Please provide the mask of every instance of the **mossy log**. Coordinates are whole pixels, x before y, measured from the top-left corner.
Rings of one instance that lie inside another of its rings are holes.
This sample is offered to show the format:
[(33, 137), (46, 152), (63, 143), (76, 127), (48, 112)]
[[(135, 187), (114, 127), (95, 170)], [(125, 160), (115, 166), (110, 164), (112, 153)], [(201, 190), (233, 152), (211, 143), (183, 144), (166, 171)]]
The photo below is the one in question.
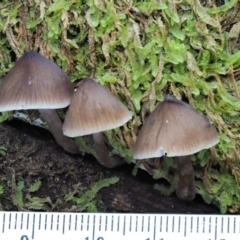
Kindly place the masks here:
[[(220, 142), (216, 147), (196, 154), (192, 159), (194, 165), (197, 191), (207, 203), (213, 203), (219, 207), (222, 213), (227, 211), (234, 212), (238, 211), (240, 207), (240, 189), (239, 185), (240, 171), (240, 114), (240, 41), (240, 4), (237, 0), (221, 1), (215, 1), (185, 0), (181, 1), (135, 0), (124, 0), (120, 1), (106, 0), (71, 1), (67, 0), (24, 0), (20, 1), (10, 0), (3, 0), (0, 4), (0, 78), (4, 77), (14, 64), (16, 60), (29, 50), (37, 51), (60, 66), (70, 77), (72, 82), (77, 86), (82, 79), (91, 76), (108, 89), (124, 103), (133, 113), (133, 119), (122, 127), (105, 133), (109, 144), (116, 151), (126, 158), (128, 162), (132, 162), (132, 150), (138, 131), (148, 115), (166, 95), (172, 95), (187, 102), (200, 112), (207, 116), (219, 132)], [(164, 178), (170, 183), (171, 187), (156, 186), (162, 193), (169, 194), (176, 189), (176, 163), (171, 159), (164, 161), (157, 159), (142, 161), (138, 161), (135, 170), (139, 167), (146, 169), (155, 178)], [(88, 139), (79, 139), (86, 151), (94, 154), (94, 149), (88, 143)], [(8, 118), (5, 112), (0, 117), (0, 122)]]

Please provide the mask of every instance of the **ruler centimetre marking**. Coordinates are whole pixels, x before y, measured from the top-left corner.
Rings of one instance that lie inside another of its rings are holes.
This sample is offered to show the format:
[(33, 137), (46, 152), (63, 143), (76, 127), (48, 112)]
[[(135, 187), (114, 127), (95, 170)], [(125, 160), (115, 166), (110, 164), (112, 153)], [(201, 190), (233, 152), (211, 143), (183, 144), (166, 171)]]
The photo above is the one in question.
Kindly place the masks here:
[(114, 239), (130, 240), (134, 239), (141, 240), (171, 240), (175, 238), (179, 240), (240, 240), (240, 215), (198, 215), (164, 214), (130, 214), (98, 213), (94, 214), (84, 213), (59, 213), (37, 212), (0, 212), (0, 240), (50, 240), (54, 239), (63, 240), (116, 240)]

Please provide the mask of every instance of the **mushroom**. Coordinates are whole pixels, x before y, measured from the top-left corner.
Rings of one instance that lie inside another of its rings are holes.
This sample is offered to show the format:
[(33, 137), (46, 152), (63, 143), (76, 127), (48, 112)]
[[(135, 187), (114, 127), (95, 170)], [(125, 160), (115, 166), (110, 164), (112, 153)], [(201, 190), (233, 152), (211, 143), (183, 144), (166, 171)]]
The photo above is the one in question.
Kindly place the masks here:
[(87, 78), (82, 81), (80, 85), (74, 94), (65, 118), (63, 126), (63, 134), (70, 137), (75, 137), (93, 134), (93, 140), (99, 163), (109, 168), (121, 165), (125, 163), (124, 159), (116, 155), (110, 156), (104, 141), (104, 136), (102, 132), (108, 130), (116, 128), (121, 126), (131, 119), (131, 113), (124, 104), (123, 104), (107, 90), (91, 78)]
[(165, 155), (169, 157), (175, 157), (177, 163), (179, 175), (179, 181), (176, 192), (179, 199), (186, 200), (193, 200), (195, 196), (195, 191), (194, 172), (191, 161), (190, 155), (200, 151), (203, 149), (207, 149), (212, 147), (219, 142), (217, 131), (210, 123), (207, 118), (199, 113), (189, 105), (172, 97), (166, 97), (164, 101), (158, 105), (155, 109), (149, 116), (142, 127), (138, 135), (134, 148), (134, 159), (144, 159), (164, 156)]
[(80, 153), (77, 144), (72, 140), (63, 135), (62, 130), (62, 123), (58, 115), (54, 109), (63, 108), (68, 106), (74, 90), (69, 78), (57, 65), (36, 52), (31, 51), (26, 53), (17, 61), (15, 65), (4, 78), (0, 87), (0, 112), (15, 110), (19, 110), (38, 109), (41, 115), (48, 125), (57, 142), (67, 151), (71, 153)]

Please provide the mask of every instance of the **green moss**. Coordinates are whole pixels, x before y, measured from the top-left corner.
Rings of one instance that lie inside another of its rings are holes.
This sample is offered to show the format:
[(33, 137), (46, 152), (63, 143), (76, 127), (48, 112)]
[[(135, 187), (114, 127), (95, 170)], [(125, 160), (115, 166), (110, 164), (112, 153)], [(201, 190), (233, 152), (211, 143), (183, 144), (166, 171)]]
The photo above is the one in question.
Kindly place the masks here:
[[(220, 207), (222, 213), (229, 209), (233, 211), (239, 208), (239, 195), (237, 191), (240, 174), (239, 166), (240, 136), (239, 120), (240, 100), (239, 87), (240, 52), (237, 38), (230, 29), (235, 27), (239, 20), (239, 4), (237, 0), (227, 1), (223, 6), (215, 7), (215, 1), (202, 2), (198, 0), (168, 1), (143, 0), (139, 1), (102, 1), (98, 0), (80, 1), (72, 1), (62, 0), (51, 4), (46, 0), (41, 1), (30, 1), (24, 5), (20, 2), (11, 4), (9, 0), (0, 4), (0, 32), (1, 36), (0, 61), (0, 77), (4, 76), (14, 64), (13, 59), (20, 57), (26, 50), (38, 50), (48, 58), (54, 61), (70, 75), (72, 82), (79, 82), (83, 77), (92, 76), (126, 104), (133, 114), (132, 120), (123, 127), (106, 133), (109, 144), (130, 162), (132, 157), (131, 150), (139, 129), (147, 116), (165, 95), (173, 95), (178, 98), (188, 99), (189, 103), (199, 111), (208, 116), (219, 132), (220, 142), (214, 149), (195, 155), (194, 166), (197, 171), (196, 175), (202, 183), (209, 178), (208, 185), (199, 183), (199, 192), (208, 203), (210, 201)], [(223, 175), (230, 181), (236, 192), (228, 192), (226, 184), (220, 184)], [(176, 174), (176, 169), (172, 165), (160, 178)], [(93, 148), (83, 139), (85, 143), (84, 151), (94, 154)], [(154, 165), (156, 171), (162, 171), (160, 166)], [(212, 191), (216, 183), (220, 190)]]

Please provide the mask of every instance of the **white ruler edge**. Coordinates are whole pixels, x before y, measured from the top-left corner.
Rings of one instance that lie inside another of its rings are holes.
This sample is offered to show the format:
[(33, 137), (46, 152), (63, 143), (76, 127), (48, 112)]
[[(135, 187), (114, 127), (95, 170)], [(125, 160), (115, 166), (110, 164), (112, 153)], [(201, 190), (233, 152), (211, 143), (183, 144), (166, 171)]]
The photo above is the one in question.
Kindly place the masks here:
[(48, 212), (0, 212), (0, 240), (28, 240), (32, 239), (39, 240), (54, 240), (55, 237), (58, 240), (66, 239), (73, 240), (112, 240), (116, 239), (133, 240), (171, 240), (175, 237), (179, 240), (183, 239), (200, 240), (240, 240), (240, 215), (200, 215), (168, 214), (152, 214), (98, 213), (70, 213)]

